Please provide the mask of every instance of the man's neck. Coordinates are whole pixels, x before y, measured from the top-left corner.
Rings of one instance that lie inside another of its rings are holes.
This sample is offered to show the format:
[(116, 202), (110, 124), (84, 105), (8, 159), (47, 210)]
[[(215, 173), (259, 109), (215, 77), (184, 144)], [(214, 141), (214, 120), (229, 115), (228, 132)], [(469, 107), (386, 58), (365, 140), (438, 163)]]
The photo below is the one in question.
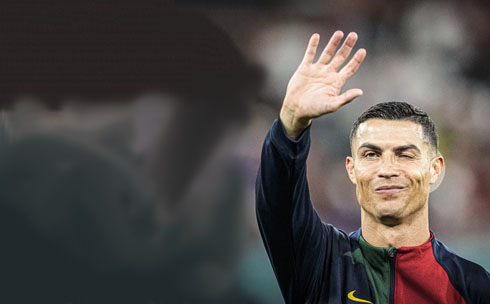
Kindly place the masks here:
[(430, 237), (428, 221), (428, 210), (427, 205), (418, 214), (414, 214), (411, 219), (405, 220), (396, 225), (387, 225), (378, 220), (363, 210), (361, 211), (362, 234), (365, 240), (370, 244), (377, 247), (394, 247), (398, 248), (404, 246), (417, 246), (426, 242)]

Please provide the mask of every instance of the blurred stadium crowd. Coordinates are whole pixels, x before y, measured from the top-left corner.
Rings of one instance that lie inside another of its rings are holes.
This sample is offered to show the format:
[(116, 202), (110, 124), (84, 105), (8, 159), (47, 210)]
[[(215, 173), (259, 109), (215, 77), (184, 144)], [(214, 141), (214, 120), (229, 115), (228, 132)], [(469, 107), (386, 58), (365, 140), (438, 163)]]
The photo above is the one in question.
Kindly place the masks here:
[(5, 291), (0, 296), (9, 303), (187, 303), (282, 303), (280, 293), (259, 235), (254, 212), (254, 186), (263, 138), (278, 113), (288, 80), (299, 63), (311, 33), (319, 32), (322, 46), (336, 29), (358, 32), (358, 46), (367, 49), (367, 58), (347, 87), (360, 87), (365, 94), (338, 112), (314, 122), (308, 175), (313, 204), (323, 220), (349, 232), (360, 227), (360, 214), (353, 187), (344, 169), (345, 156), (350, 154), (348, 136), (353, 120), (372, 104), (392, 100), (403, 100), (421, 107), (431, 115), (438, 128), (441, 152), (446, 160), (445, 180), (430, 196), (430, 229), (455, 252), (490, 269), (490, 5), (484, 1), (287, 1), (207, 1), (205, 6), (195, 1), (177, 1), (173, 7), (158, 0), (137, 4), (121, 1), (101, 1), (98, 6), (82, 5), (76, 1), (51, 1), (35, 5), (27, 1), (6, 1), (0, 10), (0, 36), (2, 40), (0, 82), (0, 214), (1, 236), (5, 244), (0, 256)]

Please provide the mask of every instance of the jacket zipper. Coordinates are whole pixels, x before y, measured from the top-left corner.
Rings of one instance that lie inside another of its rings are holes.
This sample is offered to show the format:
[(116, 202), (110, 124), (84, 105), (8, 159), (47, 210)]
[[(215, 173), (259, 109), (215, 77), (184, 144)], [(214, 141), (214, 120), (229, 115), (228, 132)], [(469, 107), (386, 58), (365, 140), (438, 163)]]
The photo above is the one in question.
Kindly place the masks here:
[(395, 248), (390, 252), (389, 256), (390, 272), (390, 291), (389, 302), (390, 304), (394, 304), (394, 298), (395, 278), (395, 262), (397, 251), (397, 249)]

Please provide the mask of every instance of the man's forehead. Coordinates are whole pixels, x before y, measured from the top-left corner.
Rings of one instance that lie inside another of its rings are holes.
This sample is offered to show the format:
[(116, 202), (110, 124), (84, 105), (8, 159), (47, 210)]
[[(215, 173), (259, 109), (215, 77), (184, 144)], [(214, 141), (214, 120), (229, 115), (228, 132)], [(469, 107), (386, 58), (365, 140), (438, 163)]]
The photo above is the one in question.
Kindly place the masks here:
[(380, 142), (388, 141), (408, 143), (427, 142), (424, 136), (423, 127), (419, 124), (415, 122), (407, 120), (389, 120), (379, 119), (369, 119), (360, 124), (353, 139), (353, 145), (359, 145), (366, 141), (373, 141)]

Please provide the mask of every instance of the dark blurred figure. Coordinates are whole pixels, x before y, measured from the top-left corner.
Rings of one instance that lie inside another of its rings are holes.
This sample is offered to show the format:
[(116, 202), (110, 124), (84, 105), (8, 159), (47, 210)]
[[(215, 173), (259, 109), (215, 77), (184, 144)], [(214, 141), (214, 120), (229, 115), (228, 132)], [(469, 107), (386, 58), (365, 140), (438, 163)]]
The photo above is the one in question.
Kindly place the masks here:
[(0, 8), (0, 115), (0, 217), (2, 248), (0, 252), (1, 303), (241, 303), (245, 301), (234, 279), (234, 270), (243, 239), (241, 174), (231, 152), (230, 134), (247, 120), (247, 98), (256, 88), (260, 79), (224, 33), (206, 18), (196, 13), (171, 9), (157, 1), (135, 3), (99, 1), (89, 4), (83, 1), (3, 1)]
[(483, 0), (473, 0), (460, 7), (461, 9), (466, 16), (465, 20), (467, 28), (472, 32), (474, 39), (474, 52), (473, 57), (466, 68), (463, 71), (464, 75), (472, 80), (481, 82), (482, 84), (487, 86), (490, 85), (490, 72), (488, 68), (490, 62), (490, 58), (489, 54), (490, 50), (490, 2)]

